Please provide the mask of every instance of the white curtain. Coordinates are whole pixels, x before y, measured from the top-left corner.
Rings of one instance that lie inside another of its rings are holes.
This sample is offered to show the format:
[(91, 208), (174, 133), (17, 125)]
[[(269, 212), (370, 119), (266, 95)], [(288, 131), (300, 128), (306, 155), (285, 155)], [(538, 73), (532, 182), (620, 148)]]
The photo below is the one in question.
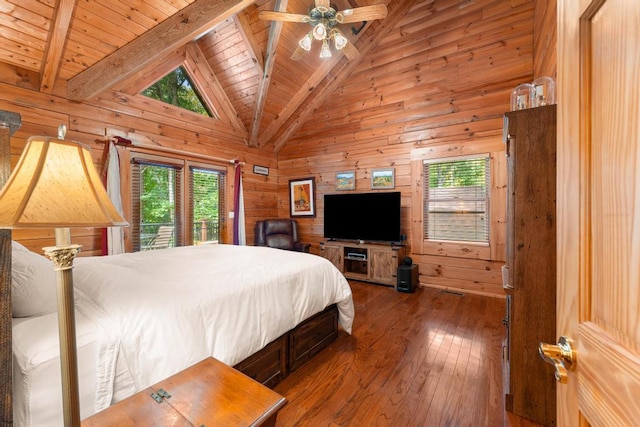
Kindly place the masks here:
[(235, 166), (240, 172), (240, 182), (238, 188), (238, 203), (235, 214), (238, 219), (238, 244), (241, 245), (246, 246), (247, 242), (247, 234), (244, 225), (244, 195), (242, 189), (242, 170), (240, 165)]
[[(120, 190), (120, 173), (118, 152), (114, 143), (110, 141), (107, 169), (107, 182), (106, 187), (107, 193), (111, 200), (114, 206), (122, 216), (122, 202)], [(124, 243), (124, 232), (123, 227), (107, 227), (107, 249), (109, 255), (119, 254), (125, 252)]]

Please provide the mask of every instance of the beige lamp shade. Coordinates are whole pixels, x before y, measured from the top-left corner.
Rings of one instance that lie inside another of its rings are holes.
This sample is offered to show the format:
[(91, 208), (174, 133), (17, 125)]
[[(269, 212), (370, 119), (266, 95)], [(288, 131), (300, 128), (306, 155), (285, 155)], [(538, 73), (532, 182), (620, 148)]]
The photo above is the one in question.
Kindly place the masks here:
[(95, 168), (89, 149), (78, 143), (50, 137), (35, 136), (30, 138), (16, 166), (4, 187), (0, 192), (0, 228), (67, 227), (103, 227), (128, 225), (111, 202)]

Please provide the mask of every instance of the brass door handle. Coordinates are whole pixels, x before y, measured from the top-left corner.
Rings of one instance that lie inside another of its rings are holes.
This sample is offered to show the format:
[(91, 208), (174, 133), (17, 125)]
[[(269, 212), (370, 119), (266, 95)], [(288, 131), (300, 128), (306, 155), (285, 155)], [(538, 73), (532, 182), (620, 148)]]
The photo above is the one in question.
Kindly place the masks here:
[(576, 354), (572, 347), (573, 340), (562, 335), (556, 345), (539, 342), (539, 354), (544, 361), (553, 365), (555, 369), (555, 379), (559, 382), (565, 384), (568, 379), (568, 371), (571, 371), (575, 369), (576, 361)]

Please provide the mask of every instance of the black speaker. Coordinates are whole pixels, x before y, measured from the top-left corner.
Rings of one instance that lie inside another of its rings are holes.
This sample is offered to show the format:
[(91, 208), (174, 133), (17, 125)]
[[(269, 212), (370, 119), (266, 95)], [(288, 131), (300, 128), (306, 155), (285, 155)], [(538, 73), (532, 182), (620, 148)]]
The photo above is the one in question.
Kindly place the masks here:
[(397, 291), (402, 292), (407, 292), (409, 293), (414, 292), (418, 284), (418, 275), (419, 277), (418, 264), (412, 265), (402, 265), (398, 267), (397, 274)]

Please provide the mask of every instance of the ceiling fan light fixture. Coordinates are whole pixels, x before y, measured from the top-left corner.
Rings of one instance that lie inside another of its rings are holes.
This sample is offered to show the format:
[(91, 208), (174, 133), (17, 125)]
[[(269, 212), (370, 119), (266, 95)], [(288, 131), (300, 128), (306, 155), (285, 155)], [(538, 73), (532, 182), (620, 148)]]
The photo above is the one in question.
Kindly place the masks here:
[(347, 45), (348, 41), (348, 40), (340, 31), (336, 30), (333, 32), (333, 36), (335, 47), (337, 50), (341, 50)]
[(321, 19), (314, 27), (312, 31), (313, 35), (313, 37), (317, 40), (323, 40), (327, 38), (327, 28), (326, 21), (325, 19)]
[[(303, 23), (311, 26), (311, 30), (298, 41), (298, 46), (291, 56), (292, 60), (296, 61), (302, 58), (304, 52), (310, 51), (315, 40), (321, 41), (322, 45), (320, 53), (320, 58), (328, 58), (332, 56), (330, 49), (334, 48), (338, 51), (342, 51), (345, 57), (349, 60), (359, 57), (360, 53), (354, 45), (337, 26), (341, 24), (362, 23), (361, 27), (357, 29), (352, 26), (351, 30), (356, 34), (364, 28), (368, 21), (385, 18), (388, 12), (387, 6), (383, 3), (379, 3), (347, 9), (340, 11), (336, 10), (336, 6), (328, 0), (313, 0), (313, 4), (310, 8), (307, 15), (275, 11), (260, 11), (259, 18), (265, 20)], [(356, 2), (349, 0), (349, 5)], [(333, 46), (330, 45), (333, 38)]]
[(313, 37), (312, 32), (308, 32), (303, 38), (299, 40), (299, 46), (306, 51), (310, 51), (313, 40)]
[(323, 40), (323, 43), (320, 54), (320, 58), (329, 58), (332, 56), (327, 39)]

